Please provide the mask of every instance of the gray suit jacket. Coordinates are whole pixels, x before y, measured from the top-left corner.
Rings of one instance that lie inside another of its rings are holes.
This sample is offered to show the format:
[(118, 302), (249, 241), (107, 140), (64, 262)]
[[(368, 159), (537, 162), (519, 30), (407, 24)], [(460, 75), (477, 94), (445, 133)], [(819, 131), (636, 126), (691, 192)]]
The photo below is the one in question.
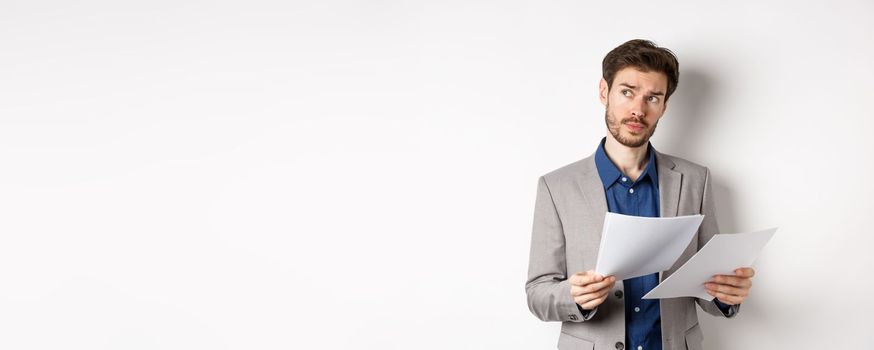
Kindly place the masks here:
[[(607, 205), (605, 192), (592, 156), (553, 171), (539, 178), (530, 251), (528, 277), (525, 285), (529, 310), (542, 321), (562, 321), (558, 344), (559, 349), (613, 350), (625, 347), (625, 314), (622, 281), (617, 281), (607, 300), (585, 319), (570, 294), (569, 276), (595, 268)], [(665, 217), (698, 214), (705, 214), (704, 219), (696, 235), (677, 261), (669, 270), (660, 273), (660, 282), (669, 276), (700, 249), (718, 231), (711, 188), (711, 178), (707, 168), (682, 159), (656, 152), (660, 200), (660, 216)], [(663, 349), (701, 349), (703, 336), (697, 320), (696, 303), (708, 313), (721, 317), (726, 317), (713, 302), (691, 297), (660, 299)], [(733, 306), (730, 315), (737, 314), (740, 306)]]

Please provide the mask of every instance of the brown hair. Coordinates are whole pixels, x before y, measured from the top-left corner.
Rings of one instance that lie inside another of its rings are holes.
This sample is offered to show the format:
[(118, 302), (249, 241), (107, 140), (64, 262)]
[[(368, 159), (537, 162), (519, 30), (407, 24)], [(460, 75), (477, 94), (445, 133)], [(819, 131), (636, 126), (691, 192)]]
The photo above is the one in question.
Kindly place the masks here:
[(608, 89), (612, 87), (613, 81), (617, 72), (628, 67), (633, 67), (645, 72), (654, 71), (664, 73), (667, 77), (667, 89), (665, 97), (665, 103), (678, 86), (679, 69), (678, 68), (679, 64), (677, 58), (669, 49), (656, 46), (652, 41), (640, 39), (635, 39), (626, 42), (610, 51), (604, 58), (602, 64), (602, 74), (608, 85)]

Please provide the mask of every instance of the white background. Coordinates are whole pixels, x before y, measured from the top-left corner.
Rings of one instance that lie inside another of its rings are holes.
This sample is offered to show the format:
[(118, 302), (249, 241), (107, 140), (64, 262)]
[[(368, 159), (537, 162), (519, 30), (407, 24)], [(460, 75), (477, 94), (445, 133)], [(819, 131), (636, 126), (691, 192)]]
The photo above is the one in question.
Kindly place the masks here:
[(781, 227), (756, 264), (758, 276), (739, 317), (725, 321), (701, 314), (707, 349), (817, 349), (870, 347), (872, 304), (872, 130), (874, 7), (870, 1), (832, 1), (830, 5), (791, 1), (747, 4), (687, 2), (467, 1), (141, 1), (3, 1), (0, 10), (0, 349), (554, 349), (560, 324), (539, 322), (527, 309), (524, 289), (537, 176), (591, 154), (605, 131), (597, 89), (602, 58), (610, 49), (631, 38), (647, 38), (673, 50), (679, 57), (682, 79), (652, 142), (657, 149), (709, 166), (715, 175), (719, 218), (724, 233)]

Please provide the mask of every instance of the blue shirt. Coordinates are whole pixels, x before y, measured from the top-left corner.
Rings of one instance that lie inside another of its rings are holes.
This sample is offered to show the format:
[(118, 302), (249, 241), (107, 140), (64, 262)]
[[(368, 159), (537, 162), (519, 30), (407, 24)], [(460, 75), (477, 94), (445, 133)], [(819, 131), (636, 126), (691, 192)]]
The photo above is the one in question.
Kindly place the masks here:
[[(604, 186), (607, 204), (609, 212), (636, 216), (659, 217), (659, 197), (658, 178), (655, 155), (651, 145), (647, 146), (648, 159), (646, 167), (641, 175), (634, 181), (618, 169), (607, 156), (603, 146), (606, 138), (601, 141), (595, 155), (595, 162), (601, 180)], [(626, 349), (662, 350), (662, 339), (660, 323), (660, 307), (658, 299), (640, 299), (659, 284), (659, 273), (623, 280), (626, 321)]]

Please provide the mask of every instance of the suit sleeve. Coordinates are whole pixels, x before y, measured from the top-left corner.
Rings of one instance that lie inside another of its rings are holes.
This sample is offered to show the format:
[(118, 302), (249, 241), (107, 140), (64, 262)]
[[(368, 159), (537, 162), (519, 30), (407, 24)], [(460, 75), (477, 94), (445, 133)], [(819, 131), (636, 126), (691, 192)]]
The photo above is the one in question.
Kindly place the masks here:
[(540, 177), (538, 185), (530, 250), (528, 276), (525, 286), (529, 310), (539, 319), (545, 321), (558, 321), (581, 322), (592, 317), (597, 309), (587, 313), (585, 318), (570, 294), (570, 287), (566, 265), (565, 239), (561, 222), (552, 195), (544, 177)]
[[(703, 196), (701, 208), (701, 213), (705, 215), (698, 234), (698, 251), (715, 235), (719, 233), (715, 209), (715, 202), (712, 192), (712, 178), (709, 169), (705, 168), (705, 176)], [(722, 317), (734, 317), (739, 311), (740, 305), (733, 305), (724, 312), (714, 301), (710, 301), (696, 298), (696, 301), (703, 310), (712, 315)]]

